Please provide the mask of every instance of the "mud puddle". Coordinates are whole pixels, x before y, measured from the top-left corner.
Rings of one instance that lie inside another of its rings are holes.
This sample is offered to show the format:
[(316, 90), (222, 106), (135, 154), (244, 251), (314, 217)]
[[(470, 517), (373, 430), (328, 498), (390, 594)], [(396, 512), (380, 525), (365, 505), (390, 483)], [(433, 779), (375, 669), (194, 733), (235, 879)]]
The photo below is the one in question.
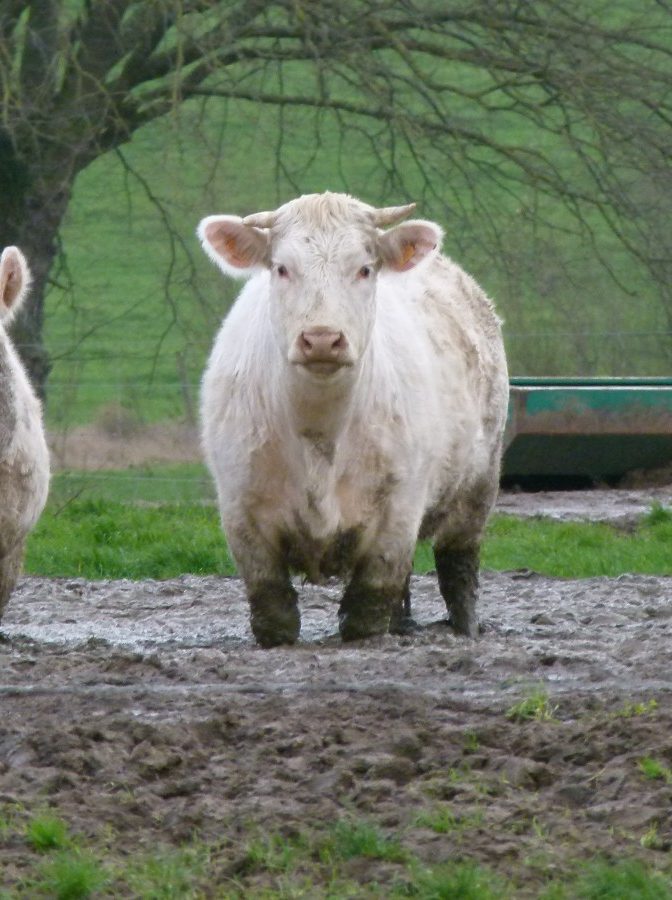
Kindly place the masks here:
[(507, 491), (501, 493), (497, 505), (497, 512), (523, 517), (542, 516), (565, 521), (583, 521), (606, 522), (621, 527), (631, 527), (656, 504), (672, 508), (672, 485), (640, 489), (606, 489), (583, 491), (547, 491), (530, 493)]
[[(672, 634), (672, 579), (647, 576), (570, 580), (550, 579), (526, 572), (503, 573), (483, 572), (479, 608), (483, 635), (476, 643), (454, 636), (445, 623), (445, 608), (433, 576), (415, 576), (412, 582), (413, 608), (419, 631), (410, 637), (389, 636), (343, 646), (336, 629), (340, 584), (301, 587), (302, 631), (298, 646), (263, 652), (253, 644), (242, 584), (238, 579), (188, 576), (172, 581), (104, 581), (23, 579), (9, 606), (2, 626), (5, 642), (0, 649), (4, 662), (0, 692), (38, 693), (46, 688), (76, 693), (82, 689), (81, 673), (100, 658), (110, 670), (115, 658), (133, 660), (148, 671), (140, 682), (129, 678), (130, 693), (188, 691), (223, 697), (245, 684), (261, 692), (297, 692), (360, 691), (395, 685), (399, 691), (445, 697), (448, 693), (484, 706), (508, 703), (525, 682), (544, 681), (552, 693), (621, 691), (626, 683), (630, 692), (643, 693), (672, 689), (672, 668), (667, 663)], [(96, 689), (88, 673), (85, 694)]]
[[(418, 631), (410, 636), (380, 638), (344, 646), (335, 632), (339, 585), (301, 588), (302, 634), (296, 647), (261, 651), (251, 640), (242, 586), (236, 578), (188, 577), (162, 582), (23, 579), (7, 608), (0, 634), (0, 809), (20, 809), (25, 816), (52, 807), (87, 841), (109, 841), (118, 855), (198, 838), (219, 843), (225, 872), (255, 828), (287, 835), (324, 827), (343, 817), (367, 820), (398, 835), (427, 864), (463, 857), (481, 862), (519, 880), (521, 897), (539, 895), (547, 871), (562, 871), (569, 857), (638, 856), (660, 869), (668, 866), (672, 834), (672, 784), (644, 780), (637, 763), (647, 755), (672, 765), (672, 578), (634, 576), (566, 581), (523, 572), (483, 573), (479, 611), (484, 633), (476, 643), (454, 636), (444, 623), (445, 610), (433, 576), (415, 577), (412, 588)], [(34, 859), (26, 844), (0, 835), (1, 886), (16, 887)], [(548, 694), (552, 720), (521, 722), (506, 716), (513, 703), (541, 689)], [(419, 812), (446, 807), (465, 825), (459, 837), (416, 827)], [(535, 854), (543, 855), (543, 867), (528, 864)], [(378, 883), (395, 875), (375, 872)], [(362, 886), (374, 875), (362, 869)]]

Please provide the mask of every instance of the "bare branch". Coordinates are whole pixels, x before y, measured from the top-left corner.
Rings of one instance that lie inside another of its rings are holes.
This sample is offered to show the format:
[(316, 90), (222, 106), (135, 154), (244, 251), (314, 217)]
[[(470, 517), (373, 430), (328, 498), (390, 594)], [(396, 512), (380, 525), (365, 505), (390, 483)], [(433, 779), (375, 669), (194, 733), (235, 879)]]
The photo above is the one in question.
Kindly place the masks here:
[[(245, 101), (278, 110), (280, 128), (272, 137), (276, 181), (299, 191), (321, 149), (325, 126), (339, 133), (334, 163), (347, 181), (348, 134), (355, 135), (386, 192), (420, 191), (427, 203), (465, 225), (455, 229), (464, 245), (495, 248), (503, 269), (521, 273), (511, 254), (525, 254), (502, 224), (501, 211), (534, 242), (548, 243), (548, 233), (577, 233), (621, 295), (631, 289), (603, 243), (607, 235), (645, 272), (672, 322), (672, 242), (669, 237), (672, 137), (672, 9), (668, 0), (643, 0), (639, 3), (569, 0), (452, 0), (201, 0), (0, 0), (0, 230), (7, 241), (26, 241), (40, 260), (35, 305), (58, 247), (56, 237), (77, 173), (103, 153), (120, 148), (142, 126), (199, 97), (207, 107)], [(288, 153), (291, 125), (301, 110), (309, 125), (311, 150), (295, 163)], [(568, 281), (572, 266), (552, 262)], [(152, 199), (152, 185), (135, 180)], [(172, 242), (177, 232), (164, 221)]]

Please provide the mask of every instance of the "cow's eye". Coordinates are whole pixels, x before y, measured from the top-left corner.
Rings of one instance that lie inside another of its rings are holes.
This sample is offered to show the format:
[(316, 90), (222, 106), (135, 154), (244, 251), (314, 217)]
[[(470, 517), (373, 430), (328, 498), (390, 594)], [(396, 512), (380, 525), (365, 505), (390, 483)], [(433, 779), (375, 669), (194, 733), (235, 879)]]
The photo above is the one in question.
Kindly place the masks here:
[(279, 264), (276, 270), (279, 277), (284, 278), (288, 277), (289, 273), (287, 268), (284, 264)]
[(361, 279), (367, 279), (371, 276), (372, 272), (372, 267), (367, 265), (362, 266), (358, 272), (358, 277)]

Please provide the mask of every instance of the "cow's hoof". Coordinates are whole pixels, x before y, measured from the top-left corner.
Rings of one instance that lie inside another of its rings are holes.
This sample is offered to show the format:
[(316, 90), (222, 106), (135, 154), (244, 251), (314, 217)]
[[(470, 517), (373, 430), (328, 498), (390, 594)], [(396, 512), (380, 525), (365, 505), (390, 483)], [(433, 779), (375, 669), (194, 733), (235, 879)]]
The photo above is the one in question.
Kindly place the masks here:
[(258, 644), (265, 649), (285, 644), (294, 644), (299, 637), (300, 629), (300, 616), (297, 608), (271, 611), (266, 610), (263, 614), (252, 614), (251, 625), (254, 636)]
[(270, 582), (259, 587), (249, 595), (251, 628), (255, 638), (260, 646), (268, 648), (284, 644), (294, 644), (298, 638), (300, 630), (300, 617), (296, 592), (291, 585), (278, 585)]
[(447, 618), (447, 624), (451, 627), (455, 634), (473, 639), (478, 638), (480, 633), (479, 625), (475, 617), (469, 616), (456, 616), (454, 612)]
[(360, 609), (339, 613), (339, 629), (342, 640), (346, 642), (373, 637), (387, 633), (389, 629), (389, 616), (371, 615), (364, 615)]
[(410, 616), (405, 615), (397, 618), (393, 617), (390, 623), (389, 632), (396, 635), (408, 635), (413, 634), (421, 630), (421, 626)]
[(285, 615), (274, 617), (265, 616), (262, 622), (252, 620), (252, 632), (259, 646), (267, 649), (271, 647), (278, 647), (282, 644), (295, 644), (301, 629), (301, 624), (298, 611), (295, 611), (293, 615)]

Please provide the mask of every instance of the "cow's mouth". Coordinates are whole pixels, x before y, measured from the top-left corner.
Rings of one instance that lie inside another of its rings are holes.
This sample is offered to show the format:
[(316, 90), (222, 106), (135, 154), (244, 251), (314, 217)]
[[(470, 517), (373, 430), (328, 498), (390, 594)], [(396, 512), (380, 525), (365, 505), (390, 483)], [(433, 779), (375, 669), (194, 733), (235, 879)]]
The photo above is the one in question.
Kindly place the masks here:
[(297, 363), (301, 368), (313, 375), (323, 378), (329, 377), (335, 374), (342, 369), (349, 368), (352, 364), (348, 361), (326, 361), (314, 361)]

